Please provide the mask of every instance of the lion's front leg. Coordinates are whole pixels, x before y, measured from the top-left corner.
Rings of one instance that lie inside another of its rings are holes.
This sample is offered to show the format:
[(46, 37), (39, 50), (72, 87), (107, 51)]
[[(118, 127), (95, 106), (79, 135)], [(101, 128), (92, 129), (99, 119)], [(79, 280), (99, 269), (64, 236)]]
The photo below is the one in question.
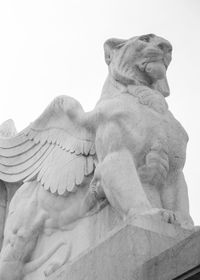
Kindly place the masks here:
[[(145, 159), (145, 161), (143, 165), (139, 166), (137, 170), (141, 181), (147, 196), (152, 205), (153, 206), (159, 208), (163, 208), (163, 205), (161, 197), (161, 190), (165, 184), (168, 175), (169, 169), (169, 160), (167, 151), (163, 148), (161, 144), (155, 141), (154, 145), (151, 147), (150, 151), (146, 154)], [(172, 220), (173, 217), (169, 218), (168, 220)], [(171, 216), (170, 212), (169, 214), (168, 212), (169, 216)]]
[(175, 170), (170, 172), (167, 179), (165, 186), (162, 188), (161, 193), (161, 198), (163, 202), (163, 208), (168, 209), (174, 212), (175, 216), (175, 221), (183, 227), (189, 229), (193, 228), (194, 225), (191, 217), (189, 211), (189, 200), (188, 195), (187, 184), (186, 184), (183, 172), (180, 170)]
[(142, 186), (139, 178), (137, 174), (136, 168), (131, 154), (127, 149), (124, 149), (108, 154), (101, 163), (97, 166), (92, 184), (101, 186), (104, 192), (106, 197), (111, 205), (122, 217), (127, 216), (130, 210), (132, 209), (132, 213), (140, 213), (148, 211), (152, 208), (147, 198)]

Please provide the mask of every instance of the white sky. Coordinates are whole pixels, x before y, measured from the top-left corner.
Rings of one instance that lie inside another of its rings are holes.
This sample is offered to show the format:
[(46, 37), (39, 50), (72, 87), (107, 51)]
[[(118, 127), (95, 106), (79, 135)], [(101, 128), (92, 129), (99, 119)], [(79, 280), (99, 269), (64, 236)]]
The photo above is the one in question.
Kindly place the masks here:
[(0, 0), (0, 123), (9, 118), (14, 120), (18, 131), (21, 130), (37, 117), (54, 97), (61, 94), (71, 95), (80, 101), (86, 111), (91, 110), (100, 96), (101, 89), (107, 74), (107, 67), (104, 62), (103, 45), (104, 41), (110, 37), (127, 38), (148, 33), (154, 33), (168, 39), (174, 47), (172, 63), (168, 70), (168, 78), (171, 91), (171, 96), (167, 99), (171, 110), (186, 129), (190, 137), (187, 153), (187, 162), (185, 168), (185, 174), (188, 184), (190, 198), (191, 214), (196, 224), (200, 224), (200, 185), (199, 181), (200, 169), (199, 165), (200, 149), (200, 109), (199, 105), (200, 99), (199, 67), (200, 63), (200, 0), (194, 0), (114, 0), (36, 0), (32, 1), (28, 0)]

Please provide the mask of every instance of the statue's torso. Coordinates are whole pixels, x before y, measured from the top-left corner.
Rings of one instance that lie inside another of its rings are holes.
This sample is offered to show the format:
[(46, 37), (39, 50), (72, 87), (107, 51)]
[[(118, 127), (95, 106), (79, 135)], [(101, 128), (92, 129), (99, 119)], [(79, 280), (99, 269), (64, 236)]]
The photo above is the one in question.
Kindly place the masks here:
[[(187, 134), (181, 125), (173, 116), (170, 111), (166, 110), (164, 113), (160, 113), (146, 105), (141, 104), (138, 98), (130, 95), (131, 94), (122, 94), (114, 98), (102, 100), (96, 107), (96, 112), (98, 112), (99, 118), (99, 122), (96, 139), (97, 153), (105, 150), (105, 146), (111, 149), (110, 145), (120, 145), (129, 149), (133, 154), (137, 166), (144, 164), (144, 156), (149, 153), (151, 149), (163, 150), (168, 154), (170, 167), (172, 169), (180, 169), (183, 167), (185, 160), (185, 153), (187, 141), (188, 139)], [(109, 132), (108, 132), (107, 128), (109, 124), (112, 126)]]

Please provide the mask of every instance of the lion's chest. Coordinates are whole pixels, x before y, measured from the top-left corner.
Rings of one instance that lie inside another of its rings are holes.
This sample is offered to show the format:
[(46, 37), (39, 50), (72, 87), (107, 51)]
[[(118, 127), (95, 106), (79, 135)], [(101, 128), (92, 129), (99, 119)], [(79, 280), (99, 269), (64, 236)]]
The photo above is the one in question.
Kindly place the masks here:
[(125, 147), (131, 151), (135, 157), (138, 165), (142, 164), (143, 157), (153, 148), (163, 150), (168, 153), (170, 164), (172, 168), (178, 168), (184, 165), (185, 157), (185, 152), (187, 141), (187, 135), (185, 131), (176, 119), (172, 115), (168, 110), (162, 114), (157, 112), (151, 108), (138, 102), (138, 99), (128, 95), (103, 102), (98, 109), (101, 116), (99, 122), (99, 126), (97, 130), (97, 141), (96, 139), (97, 152), (105, 154), (113, 150)]

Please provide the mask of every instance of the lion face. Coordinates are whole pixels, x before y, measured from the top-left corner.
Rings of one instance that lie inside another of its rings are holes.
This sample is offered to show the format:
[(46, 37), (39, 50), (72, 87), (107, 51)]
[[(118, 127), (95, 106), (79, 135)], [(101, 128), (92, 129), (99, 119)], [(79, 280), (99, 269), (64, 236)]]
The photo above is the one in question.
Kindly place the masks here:
[[(109, 71), (112, 77), (116, 80), (125, 85), (132, 84), (140, 85), (140, 84), (149, 86), (153, 88), (156, 88), (155, 84), (159, 81), (166, 81), (166, 71), (171, 59), (172, 46), (168, 41), (162, 38), (152, 34), (147, 34), (149, 35), (145, 35), (134, 37), (128, 40), (112, 39), (107, 40), (104, 45), (105, 53), (105, 58), (106, 62), (109, 66)], [(167, 96), (166, 92), (164, 95)]]

